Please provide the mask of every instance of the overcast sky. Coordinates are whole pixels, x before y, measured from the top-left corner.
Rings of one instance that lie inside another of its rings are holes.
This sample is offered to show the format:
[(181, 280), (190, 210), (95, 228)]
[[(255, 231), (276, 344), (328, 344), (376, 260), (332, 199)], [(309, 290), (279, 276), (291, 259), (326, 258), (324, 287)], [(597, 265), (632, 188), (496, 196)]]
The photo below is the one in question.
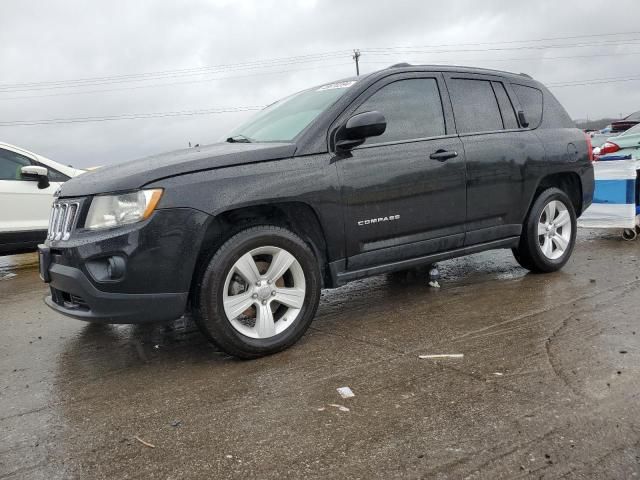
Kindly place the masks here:
[[(640, 78), (640, 1), (616, 0), (613, 9), (608, 2), (541, 0), (523, 2), (478, 0), (431, 1), (421, 0), (339, 0), (191, 0), (0, 0), (0, 141), (16, 144), (66, 164), (83, 167), (117, 163), (146, 155), (186, 147), (188, 142), (205, 144), (217, 141), (252, 112), (243, 112), (107, 121), (7, 127), (7, 122), (113, 116), (262, 106), (300, 89), (356, 73), (350, 50), (361, 48), (361, 71), (366, 73), (401, 61), (471, 65), (528, 73), (548, 85), (605, 79)], [(640, 80), (611, 82), (551, 88), (573, 118), (616, 116), (640, 110)]]

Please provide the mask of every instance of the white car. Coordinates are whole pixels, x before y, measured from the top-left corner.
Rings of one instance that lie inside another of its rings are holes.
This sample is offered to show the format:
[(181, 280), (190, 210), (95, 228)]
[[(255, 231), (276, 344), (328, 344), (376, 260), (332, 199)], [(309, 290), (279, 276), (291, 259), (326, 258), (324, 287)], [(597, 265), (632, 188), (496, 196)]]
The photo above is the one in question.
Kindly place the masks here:
[(57, 163), (42, 156), (18, 147), (0, 142), (0, 255), (33, 251), (37, 249), (37, 245), (45, 240), (54, 192), (69, 178), (80, 175), (84, 171)]

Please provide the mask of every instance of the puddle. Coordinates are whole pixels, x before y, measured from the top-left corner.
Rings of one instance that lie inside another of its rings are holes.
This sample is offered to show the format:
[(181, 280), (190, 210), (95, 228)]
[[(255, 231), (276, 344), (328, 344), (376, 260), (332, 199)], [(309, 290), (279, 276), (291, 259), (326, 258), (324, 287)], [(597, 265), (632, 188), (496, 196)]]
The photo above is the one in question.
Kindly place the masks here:
[(29, 268), (29, 269), (38, 267), (38, 258), (37, 253), (27, 253), (23, 254), (6, 256), (0, 256), (0, 275), (11, 273), (21, 269)]

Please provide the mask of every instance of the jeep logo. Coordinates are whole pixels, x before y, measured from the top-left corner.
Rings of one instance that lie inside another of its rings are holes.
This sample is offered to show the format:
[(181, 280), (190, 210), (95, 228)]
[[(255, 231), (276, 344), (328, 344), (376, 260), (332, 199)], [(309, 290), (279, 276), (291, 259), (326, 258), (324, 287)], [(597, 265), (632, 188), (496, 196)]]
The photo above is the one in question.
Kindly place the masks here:
[(392, 216), (388, 216), (375, 218), (363, 220), (358, 221), (357, 224), (359, 226), (363, 226), (367, 225), (387, 222), (391, 221), (395, 221), (400, 219), (400, 215), (390, 215)]

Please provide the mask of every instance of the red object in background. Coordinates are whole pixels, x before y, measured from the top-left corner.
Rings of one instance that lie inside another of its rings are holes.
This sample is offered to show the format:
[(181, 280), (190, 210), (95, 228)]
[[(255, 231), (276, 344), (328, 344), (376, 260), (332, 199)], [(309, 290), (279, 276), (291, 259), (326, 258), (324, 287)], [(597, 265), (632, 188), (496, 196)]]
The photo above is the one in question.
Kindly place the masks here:
[(590, 134), (587, 133), (585, 134), (587, 142), (588, 157), (590, 162), (594, 162), (595, 160), (593, 152), (593, 148)]
[(601, 147), (599, 155), (601, 155), (600, 156), (609, 154), (614, 153), (620, 150), (620, 147), (616, 144), (612, 142), (606, 141)]

